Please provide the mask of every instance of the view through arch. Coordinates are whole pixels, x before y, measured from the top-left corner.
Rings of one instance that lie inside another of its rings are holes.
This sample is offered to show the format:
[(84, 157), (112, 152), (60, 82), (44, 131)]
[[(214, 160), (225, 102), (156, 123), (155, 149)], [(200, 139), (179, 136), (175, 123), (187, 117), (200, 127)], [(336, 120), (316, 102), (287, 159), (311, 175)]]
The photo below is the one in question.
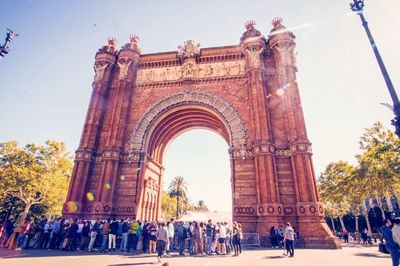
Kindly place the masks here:
[(183, 133), (171, 142), (165, 153), (164, 168), (165, 166), (163, 185), (164, 191), (168, 191), (169, 184), (175, 176), (183, 176), (187, 184), (189, 198), (195, 206), (200, 199), (204, 201), (210, 212), (216, 211), (225, 215), (232, 216), (232, 204), (231, 173), (230, 160), (228, 151), (229, 147), (225, 140), (217, 134), (209, 130), (201, 129), (195, 129)]

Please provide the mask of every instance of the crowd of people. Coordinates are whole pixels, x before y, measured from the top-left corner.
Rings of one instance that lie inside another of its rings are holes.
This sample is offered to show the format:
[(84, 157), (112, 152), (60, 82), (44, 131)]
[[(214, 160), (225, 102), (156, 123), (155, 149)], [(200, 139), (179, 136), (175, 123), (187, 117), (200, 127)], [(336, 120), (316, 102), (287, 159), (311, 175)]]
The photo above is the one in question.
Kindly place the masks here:
[[(103, 221), (98, 219), (94, 221), (78, 219), (65, 219), (59, 218), (51, 220), (44, 219), (31, 221), (27, 220), (20, 229), (17, 237), (18, 249), (26, 249), (30, 248), (71, 251), (82, 251), (110, 253), (117, 252), (125, 253), (130, 252), (134, 254), (144, 253), (157, 254), (159, 259), (164, 256), (171, 256), (172, 252), (177, 252), (179, 256), (189, 255), (194, 256), (200, 256), (216, 254), (221, 255), (233, 254), (233, 256), (238, 256), (242, 253), (241, 242), (243, 238), (242, 227), (240, 223), (235, 222), (231, 225), (226, 222), (213, 223), (212, 219), (207, 222), (194, 222), (185, 223), (181, 221), (176, 221), (172, 218), (166, 222), (144, 221), (133, 219), (124, 219), (118, 220), (114, 218)], [(15, 228), (15, 222), (8, 220), (2, 226), (2, 235), (0, 241), (0, 246), (6, 247), (10, 244), (10, 240)]]

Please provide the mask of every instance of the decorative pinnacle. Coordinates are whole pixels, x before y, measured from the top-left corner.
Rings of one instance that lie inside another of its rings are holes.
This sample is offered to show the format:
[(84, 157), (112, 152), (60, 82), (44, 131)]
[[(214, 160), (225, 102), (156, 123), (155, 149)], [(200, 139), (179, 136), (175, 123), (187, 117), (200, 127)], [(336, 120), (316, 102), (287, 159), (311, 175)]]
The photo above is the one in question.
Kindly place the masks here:
[(130, 37), (130, 43), (133, 44), (138, 44), (139, 40), (139, 39), (138, 35), (134, 34), (131, 34)]
[(281, 17), (277, 17), (273, 19), (272, 22), (271, 22), (274, 28), (275, 29), (276, 29), (282, 26), (283, 19)]
[(256, 24), (255, 21), (251, 20), (248, 20), (245, 24), (245, 28), (248, 30), (253, 29)]
[(108, 41), (108, 46), (115, 47), (117, 46), (117, 41), (114, 37), (110, 37), (106, 40)]

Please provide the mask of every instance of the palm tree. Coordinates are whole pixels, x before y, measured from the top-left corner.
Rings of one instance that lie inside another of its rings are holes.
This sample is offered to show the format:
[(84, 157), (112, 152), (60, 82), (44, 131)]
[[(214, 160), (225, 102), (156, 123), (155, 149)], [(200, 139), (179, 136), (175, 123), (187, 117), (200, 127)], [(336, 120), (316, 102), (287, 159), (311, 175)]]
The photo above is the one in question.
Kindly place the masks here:
[(183, 197), (186, 197), (187, 191), (187, 185), (183, 177), (181, 176), (176, 176), (171, 182), (169, 188), (169, 193), (171, 197), (176, 197), (177, 199), (176, 219), (178, 219), (179, 213), (179, 199)]
[(203, 200), (199, 200), (197, 203), (196, 209), (199, 211), (208, 211), (208, 208)]

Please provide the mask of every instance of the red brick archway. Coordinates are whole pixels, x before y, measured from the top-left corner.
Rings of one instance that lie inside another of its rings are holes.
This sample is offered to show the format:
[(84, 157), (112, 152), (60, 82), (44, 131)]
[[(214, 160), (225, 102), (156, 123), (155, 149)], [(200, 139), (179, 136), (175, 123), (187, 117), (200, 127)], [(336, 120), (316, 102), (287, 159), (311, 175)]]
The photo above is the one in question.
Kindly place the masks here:
[(279, 19), (273, 21), (273, 28), (266, 40), (252, 22), (246, 23), (246, 29), (240, 40), (240, 45), (199, 49), (199, 44), (189, 41), (176, 52), (141, 55), (138, 43), (138, 37), (132, 36), (130, 42), (118, 50), (113, 38), (96, 55), (93, 91), (79, 148), (76, 152), (75, 164), (68, 197), (63, 211), (64, 215), (89, 218), (128, 217), (135, 215), (141, 219), (160, 219), (160, 198), (163, 175), (163, 156), (169, 143), (181, 133), (194, 128), (206, 128), (222, 136), (229, 145), (231, 172), (233, 219), (242, 223), (246, 232), (255, 232), (265, 235), (271, 226), (290, 221), (299, 232), (305, 245), (314, 246), (337, 247), (338, 243), (325, 225), (323, 208), (319, 200), (311, 157), (311, 145), (307, 136), (296, 79), (296, 65), (294, 53), (294, 35), (284, 27)]

